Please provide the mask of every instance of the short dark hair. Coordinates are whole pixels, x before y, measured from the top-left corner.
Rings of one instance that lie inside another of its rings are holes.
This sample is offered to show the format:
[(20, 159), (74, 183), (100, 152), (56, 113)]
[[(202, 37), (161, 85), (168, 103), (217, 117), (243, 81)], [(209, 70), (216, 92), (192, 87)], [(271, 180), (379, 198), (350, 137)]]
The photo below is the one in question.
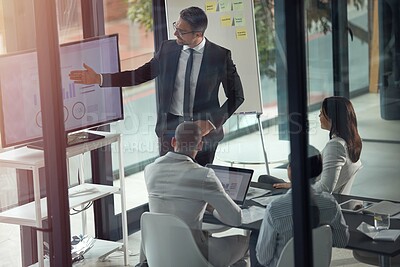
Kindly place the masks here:
[(191, 121), (185, 121), (178, 125), (175, 131), (175, 137), (179, 151), (184, 152), (190, 152), (196, 150), (198, 145), (202, 139), (201, 128), (195, 123)]
[[(309, 172), (308, 179), (312, 179), (320, 175), (322, 171), (323, 166), (322, 163), (322, 157), (318, 149), (311, 145), (308, 145), (308, 151), (306, 164), (307, 164)], [(289, 154), (289, 165), (291, 162), (291, 154)]]
[(184, 9), (180, 12), (180, 18), (186, 21), (191, 27), (192, 31), (201, 32), (204, 34), (208, 24), (208, 19), (206, 14), (201, 8), (192, 6), (188, 8)]

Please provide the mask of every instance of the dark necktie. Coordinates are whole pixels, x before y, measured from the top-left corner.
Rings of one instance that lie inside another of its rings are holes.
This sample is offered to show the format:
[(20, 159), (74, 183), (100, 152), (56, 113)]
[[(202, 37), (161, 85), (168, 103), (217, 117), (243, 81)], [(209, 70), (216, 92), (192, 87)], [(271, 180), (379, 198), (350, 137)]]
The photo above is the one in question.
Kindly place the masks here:
[(183, 111), (184, 120), (187, 121), (187, 120), (191, 120), (190, 115), (190, 79), (193, 62), (193, 51), (195, 51), (191, 48), (189, 48), (190, 55), (189, 56), (187, 63), (185, 75), (184, 92)]

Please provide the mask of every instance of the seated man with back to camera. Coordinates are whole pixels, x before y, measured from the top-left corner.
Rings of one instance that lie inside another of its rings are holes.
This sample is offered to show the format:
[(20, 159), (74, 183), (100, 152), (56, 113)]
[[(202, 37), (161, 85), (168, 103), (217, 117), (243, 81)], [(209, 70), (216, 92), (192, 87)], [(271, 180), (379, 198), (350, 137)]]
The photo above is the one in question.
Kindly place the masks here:
[(202, 219), (206, 209), (222, 222), (229, 225), (236, 226), (241, 225), (241, 210), (226, 193), (212, 169), (197, 164), (194, 159), (197, 153), (202, 147), (202, 141), (201, 130), (195, 122), (182, 122), (177, 128), (171, 143), (174, 148), (174, 152), (169, 152), (145, 168), (144, 174), (149, 197), (149, 206), (150, 212), (173, 214), (182, 219), (192, 230), (194, 238), (202, 253), (214, 267), (227, 266), (237, 263), (233, 266), (245, 265), (243, 258), (248, 249), (248, 237), (241, 235), (228, 236), (219, 238), (210, 236), (202, 231)]
[[(252, 266), (275, 266), (285, 245), (293, 236), (293, 229), (292, 196), (291, 189), (286, 194), (268, 204), (259, 233), (258, 231), (252, 231), (250, 245)], [(332, 228), (332, 238), (334, 247), (345, 247), (349, 239), (349, 231), (339, 206), (334, 197), (330, 194), (326, 192), (317, 192), (310, 185), (310, 195), (311, 211), (313, 216), (312, 221), (312, 228), (327, 224)], [(310, 180), (316, 177), (322, 172), (322, 157), (318, 150), (313, 146), (309, 146), (308, 151), (307, 165), (309, 166), (310, 174)], [(292, 181), (290, 162), (291, 158), (289, 154), (288, 177)], [(257, 259), (253, 256), (255, 242), (257, 242), (255, 250)]]

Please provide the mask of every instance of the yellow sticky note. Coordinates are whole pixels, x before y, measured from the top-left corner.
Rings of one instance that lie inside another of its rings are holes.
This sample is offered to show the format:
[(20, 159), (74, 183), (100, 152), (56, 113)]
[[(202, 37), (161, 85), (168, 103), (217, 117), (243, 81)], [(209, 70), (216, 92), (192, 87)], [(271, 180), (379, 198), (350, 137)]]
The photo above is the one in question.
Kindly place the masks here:
[(243, 0), (233, 0), (233, 10), (236, 11), (243, 10), (244, 6)]
[(243, 40), (247, 39), (247, 30), (244, 28), (242, 28), (238, 29), (240, 28), (236, 29), (236, 39), (239, 40)]
[(237, 26), (245, 26), (246, 23), (245, 18), (242, 14), (238, 15), (235, 15), (234, 18), (234, 25)]
[(232, 26), (232, 22), (231, 17), (230, 15), (223, 15), (225, 16), (221, 16), (220, 20), (221, 24), (221, 26), (226, 26), (224, 27), (231, 26)]
[(231, 0), (219, 0), (219, 11), (222, 12), (228, 12), (232, 11), (232, 5)]
[(213, 1), (209, 1), (205, 3), (205, 11), (209, 13), (216, 12), (217, 8), (217, 2)]

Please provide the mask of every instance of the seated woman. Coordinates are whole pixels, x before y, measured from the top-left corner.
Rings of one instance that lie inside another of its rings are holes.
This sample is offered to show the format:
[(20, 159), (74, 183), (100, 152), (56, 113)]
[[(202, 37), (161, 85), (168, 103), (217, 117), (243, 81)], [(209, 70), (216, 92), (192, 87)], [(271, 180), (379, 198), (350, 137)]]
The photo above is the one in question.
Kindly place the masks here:
[[(349, 182), (352, 183), (355, 175), (362, 165), (360, 160), (360, 156), (362, 148), (362, 142), (357, 129), (357, 121), (354, 109), (350, 101), (343, 97), (334, 97), (325, 98), (322, 104), (319, 116), (322, 129), (329, 130), (329, 135), (330, 139), (326, 145), (322, 152), (323, 162), (323, 170), (320, 176), (316, 180), (314, 187), (316, 191), (323, 191), (331, 193), (349, 193), (349, 187), (346, 187)], [(291, 188), (291, 183), (275, 183), (273, 188)]]

